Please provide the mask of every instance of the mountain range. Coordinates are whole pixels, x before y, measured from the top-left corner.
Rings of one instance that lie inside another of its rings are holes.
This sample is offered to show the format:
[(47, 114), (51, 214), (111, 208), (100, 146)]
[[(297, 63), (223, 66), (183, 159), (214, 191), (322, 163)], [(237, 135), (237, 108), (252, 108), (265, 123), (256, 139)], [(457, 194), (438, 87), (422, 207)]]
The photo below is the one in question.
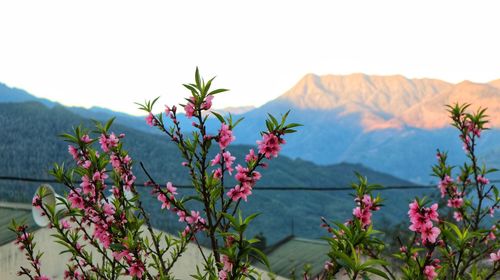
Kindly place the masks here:
[[(231, 112), (246, 119), (243, 126), (236, 127), (235, 132), (238, 144), (255, 144), (254, 135), (262, 129), (262, 124), (267, 113), (280, 114), (291, 109), (290, 120), (304, 125), (300, 133), (290, 136), (288, 144), (284, 146), (283, 153), (293, 158), (299, 158), (321, 164), (333, 164), (343, 162), (358, 163), (378, 171), (383, 172), (418, 183), (428, 183), (435, 180), (429, 176), (436, 149), (447, 150), (453, 163), (459, 165), (465, 158), (458, 137), (458, 132), (450, 126), (445, 105), (466, 102), (472, 104), (471, 108), (487, 107), (490, 120), (490, 130), (484, 133), (479, 143), (478, 152), (481, 158), (481, 162), (496, 167), (500, 166), (500, 85), (500, 79), (486, 83), (476, 83), (465, 81), (455, 84), (435, 79), (409, 79), (400, 75), (388, 76), (372, 76), (363, 74), (318, 76), (313, 74), (307, 74), (291, 88), (279, 97), (257, 108), (234, 108), (219, 110), (224, 113)], [(143, 117), (136, 117), (102, 108), (93, 107), (89, 109), (70, 107), (69, 110), (83, 117), (104, 120), (116, 115), (116, 122), (146, 132), (151, 132)], [(208, 122), (209, 131), (215, 132), (218, 128), (217, 121)], [(180, 116), (181, 123), (190, 124), (189, 120)], [(33, 96), (32, 100), (39, 100)]]

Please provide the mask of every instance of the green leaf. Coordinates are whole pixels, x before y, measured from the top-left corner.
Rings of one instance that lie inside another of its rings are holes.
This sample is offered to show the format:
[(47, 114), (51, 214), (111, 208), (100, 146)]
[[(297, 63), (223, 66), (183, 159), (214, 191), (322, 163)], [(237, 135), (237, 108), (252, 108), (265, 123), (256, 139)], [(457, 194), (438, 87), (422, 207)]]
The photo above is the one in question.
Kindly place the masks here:
[(263, 252), (258, 249), (254, 247), (251, 247), (250, 250), (258, 256), (258, 260), (262, 263), (266, 265), (266, 266), (270, 271), (270, 265), (268, 260), (266, 256)]
[(276, 128), (277, 126), (278, 128), (279, 124), (278, 121), (276, 119), (273, 115), (269, 114), (268, 115), (270, 119)]
[(220, 114), (216, 112), (212, 111), (210, 112), (222, 123), (226, 123), (223, 116)]
[(243, 224), (248, 224), (255, 218), (261, 214), (259, 213), (255, 213), (251, 215), (246, 218), (245, 219), (243, 222)]
[(374, 268), (367, 268), (363, 270), (374, 274), (384, 278), (385, 279), (390, 279), (385, 272), (382, 271), (378, 269)]
[(215, 90), (210, 92), (209, 95), (216, 95), (216, 94), (224, 92), (229, 91), (228, 89), (217, 89)]

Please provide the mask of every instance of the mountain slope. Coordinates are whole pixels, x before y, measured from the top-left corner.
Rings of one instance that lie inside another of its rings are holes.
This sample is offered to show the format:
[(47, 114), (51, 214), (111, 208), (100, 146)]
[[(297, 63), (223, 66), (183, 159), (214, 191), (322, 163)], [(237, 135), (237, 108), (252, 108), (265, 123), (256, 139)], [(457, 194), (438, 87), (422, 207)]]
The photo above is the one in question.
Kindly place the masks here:
[[(460, 164), (465, 158), (455, 131), (450, 128), (445, 105), (457, 102), (471, 102), (474, 108), (487, 107), (493, 129), (485, 132), (480, 142), (480, 155), (486, 164), (497, 164), (500, 153), (500, 79), (486, 84), (473, 83), (466, 81), (457, 85), (434, 79), (408, 79), (402, 76), (371, 76), (360, 74), (341, 76), (330, 75), (322, 76), (308, 74), (283, 95), (259, 107), (240, 115), (245, 118), (244, 124), (237, 127), (235, 132), (238, 144), (255, 144), (255, 135), (264, 128), (264, 119), (268, 112), (278, 115), (291, 109), (290, 120), (304, 125), (298, 134), (291, 135), (282, 153), (295, 158), (300, 158), (320, 164), (333, 164), (343, 162), (359, 163), (381, 172), (389, 173), (395, 176), (420, 183), (427, 183), (434, 179), (429, 176), (431, 166), (434, 162), (434, 154), (437, 148), (450, 151), (450, 158), (454, 164)], [(85, 118), (97, 119), (103, 121), (116, 115), (116, 123), (149, 133), (160, 134), (146, 125), (143, 117), (136, 117), (102, 108), (94, 107), (90, 109), (71, 107), (69, 110)], [(207, 125), (210, 132), (215, 133), (219, 127), (216, 121), (209, 119)], [(191, 121), (180, 114), (179, 120), (189, 132)], [(0, 92), (0, 102), (5, 99)]]
[(450, 128), (445, 105), (457, 102), (468, 102), (473, 104), (472, 108), (487, 107), (493, 129), (485, 132), (479, 143), (479, 153), (486, 163), (495, 163), (494, 159), (499, 156), (500, 136), (500, 89), (487, 84), (464, 82), (455, 85), (438, 80), (426, 79), (407, 79), (401, 76), (370, 76), (359, 74), (344, 76), (317, 76), (309, 74), (281, 96), (250, 112), (242, 115), (248, 122), (237, 133), (239, 143), (250, 143), (246, 135), (258, 130), (266, 113), (278, 114), (291, 108), (290, 120), (304, 124), (301, 133), (290, 137), (290, 144), (284, 148), (284, 153), (293, 157), (299, 157), (323, 164), (342, 162), (357, 162), (379, 171), (388, 172), (396, 176), (417, 182), (428, 183), (436, 149), (450, 150), (450, 159), (455, 164), (460, 164), (465, 158), (455, 130)]

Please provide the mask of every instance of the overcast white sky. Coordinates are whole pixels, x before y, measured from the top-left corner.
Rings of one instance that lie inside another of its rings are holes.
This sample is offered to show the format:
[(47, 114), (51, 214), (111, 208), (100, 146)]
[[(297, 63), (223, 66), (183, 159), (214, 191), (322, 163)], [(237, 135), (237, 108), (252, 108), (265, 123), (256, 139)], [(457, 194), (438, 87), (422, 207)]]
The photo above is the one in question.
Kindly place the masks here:
[(95, 105), (139, 115), (134, 102), (161, 96), (162, 103), (176, 104), (188, 93), (182, 88), (181, 83), (191, 82), (195, 67), (199, 66), (206, 78), (217, 75), (215, 85), (231, 89), (229, 93), (217, 97), (214, 101), (215, 107), (261, 105), (283, 93), (307, 73), (326, 74), (348, 74), (356, 72), (371, 74), (401, 74), (411, 78), (429, 77), (458, 82), (466, 79), (481, 82), (500, 78), (500, 1), (251, 1), (233, 1), (0, 1), (0, 81), (10, 86), (22, 88), (39, 97), (45, 97), (65, 104), (89, 107)]

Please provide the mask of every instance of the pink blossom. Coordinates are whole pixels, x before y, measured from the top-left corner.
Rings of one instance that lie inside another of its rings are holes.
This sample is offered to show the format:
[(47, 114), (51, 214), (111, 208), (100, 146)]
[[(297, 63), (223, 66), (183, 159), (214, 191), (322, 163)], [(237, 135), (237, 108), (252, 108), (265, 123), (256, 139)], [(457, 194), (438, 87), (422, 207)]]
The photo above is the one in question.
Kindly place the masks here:
[(328, 271), (332, 270), (334, 266), (332, 262), (328, 261), (325, 261), (324, 265), (324, 269), (327, 271)]
[(185, 211), (180, 210), (178, 211), (177, 212), (178, 217), (179, 215), (179, 220), (177, 221), (182, 222), (186, 220), (186, 215)]
[(407, 253), (407, 247), (405, 246), (401, 246), (399, 250), (400, 250), (401, 253)]
[(227, 151), (223, 153), (223, 155), (225, 166), (231, 176), (233, 170), (232, 165), (233, 163), (236, 158), (233, 156), (230, 155), (232, 154), (228, 151)]
[(438, 215), (437, 208), (438, 210), (438, 205), (439, 204), (435, 203), (429, 208), (425, 208), (426, 216), (430, 219), (436, 221), (438, 221)]
[(368, 208), (364, 208), (362, 209), (359, 207), (357, 207), (353, 209), (353, 214), (361, 223), (364, 228), (365, 228), (371, 224), (371, 217), (372, 215), (369, 209)]
[(146, 119), (146, 123), (150, 126), (153, 126), (154, 124), (154, 117), (152, 113), (149, 113), (147, 117), (146, 115), (145, 121)]
[(492, 207), (489, 208), (489, 213), (490, 217), (494, 217), (494, 215), (495, 209)]
[(371, 197), (370, 196), (370, 195), (365, 194), (363, 197), (362, 201), (364, 205), (366, 208), (370, 208), (370, 210), (373, 206), (373, 202)]
[(440, 229), (436, 227), (430, 226), (427, 223), (426, 226), (421, 230), (421, 234), (422, 240), (427, 240), (431, 243), (435, 243), (437, 238), (438, 237), (440, 233)]
[(258, 159), (253, 149), (250, 149), (248, 154), (245, 157), (245, 161), (248, 163), (252, 161), (256, 161)]
[(493, 225), (491, 228), (491, 229), (488, 235), (488, 239), (491, 240), (495, 240), (496, 238), (496, 237), (495, 233), (497, 228), (496, 229), (496, 225)]
[(135, 276), (141, 279), (144, 272), (144, 265), (141, 263), (137, 261), (136, 260), (128, 269), (129, 275), (133, 277)]
[(250, 175), (248, 167), (244, 167), (240, 165), (236, 165), (237, 174), (235, 175), (235, 179), (240, 182), (242, 187), (246, 189), (244, 193), (251, 194), (251, 190), (256, 181), (260, 179), (261, 175), (258, 171), (253, 171)]
[(416, 200), (415, 201), (409, 204), (409, 209), (408, 214), (412, 220), (418, 215), (420, 214), (420, 208)]
[[(84, 202), (81, 196), (77, 193), (71, 190), (68, 196), (68, 200), (70, 201), (71, 205), (72, 208), (81, 209), (85, 208), (84, 207)], [(75, 190), (79, 191), (80, 189), (78, 188)]]
[(205, 110), (209, 110), (210, 109), (212, 105), (212, 101), (214, 97), (213, 95), (208, 95), (210, 96), (207, 96), (205, 100), (202, 104), (201, 108)]
[(71, 145), (68, 145), (68, 151), (72, 156), (74, 160), (77, 160), (78, 158), (78, 149)]
[(87, 160), (83, 162), (82, 167), (86, 169), (89, 169), (90, 168), (92, 164), (90, 160)]
[(463, 220), (463, 216), (460, 212), (456, 211), (455, 211), (453, 215), (454, 219), (458, 222), (462, 221)]
[(424, 275), (426, 276), (427, 280), (432, 280), (436, 278), (438, 274), (435, 271), (435, 267), (431, 265), (427, 265), (429, 266), (425, 266), (424, 271)]
[(493, 262), (499, 262), (500, 260), (500, 251), (499, 249), (496, 253), (494, 252), (490, 254), (490, 260)]
[(251, 188), (246, 187), (238, 185), (235, 186), (235, 187), (230, 190), (227, 194), (227, 196), (231, 198), (234, 201), (236, 201), (240, 199), (245, 199), (243, 200), (247, 201), (247, 196), (251, 194)]
[(32, 279), (37, 280), (50, 280), (50, 279), (49, 277), (45, 275), (40, 275), (42, 276), (36, 276)]
[(66, 220), (62, 220), (61, 223), (61, 227), (64, 229), (69, 229), (70, 227), (70, 223)]
[(194, 97), (191, 97), (189, 102), (184, 106), (185, 113), (188, 118), (190, 118), (194, 116), (195, 111), (194, 104), (195, 100)]
[(443, 197), (445, 196), (447, 192), (447, 188), (453, 183), (453, 179), (448, 175), (447, 175), (439, 182), (438, 186), (440, 190), (441, 193), (441, 197)]
[(32, 205), (36, 207), (36, 208), (40, 208), (42, 205), (42, 201), (41, 197), (37, 194), (36, 193), (32, 200)]
[(221, 168), (219, 168), (215, 170), (214, 173), (214, 178), (220, 179), (222, 176), (222, 172)]
[(211, 166), (214, 166), (220, 163), (221, 158), (221, 154), (219, 153), (217, 153), (215, 157), (213, 157), (215, 158), (211, 160)]
[(264, 134), (263, 137), (262, 141), (257, 141), (258, 146), (259, 150), (259, 153), (264, 155), (267, 159), (271, 159), (271, 156), (276, 157), (277, 157), (279, 152), (281, 149), (280, 144), (284, 143), (284, 141), (273, 134)]
[[(108, 136), (102, 133), (99, 139), (99, 142), (101, 146), (101, 148), (105, 153), (109, 152), (110, 148), (115, 147), (117, 146), (119, 142), (119, 138), (113, 133), (110, 134), (108, 138)], [(96, 152), (96, 156), (98, 157), (97, 154)]]
[(188, 224), (183, 231), (182, 234), (183, 237), (186, 237), (187, 235), (191, 230)]
[(115, 260), (119, 261), (123, 258), (129, 262), (132, 260), (132, 256), (131, 256), (129, 251), (128, 250), (127, 250), (120, 251), (116, 251), (112, 253), (112, 257), (113, 256)]
[(229, 278), (227, 278), (228, 276), (226, 271), (222, 270), (220, 271), (219, 271), (218, 275), (218, 279), (221, 280), (226, 280)]
[(191, 215), (185, 217), (185, 221), (189, 224), (193, 225), (197, 223), (199, 221), (200, 217), (200, 215), (199, 211), (197, 211), (191, 210)]
[(170, 182), (167, 182), (166, 186), (167, 190), (170, 194), (175, 195), (177, 194), (177, 188), (173, 186), (174, 185)]
[(454, 199), (449, 199), (447, 205), (448, 207), (455, 208), (460, 208), (463, 204), (463, 199), (461, 198), (452, 198)]
[(480, 175), (478, 175), (477, 178), (478, 183), (485, 185), (489, 184), (489, 180), (486, 178)]
[(88, 144), (88, 143), (92, 142), (92, 139), (88, 136), (90, 135), (86, 134), (82, 136), (80, 140), (83, 142)]
[(96, 182), (100, 182), (103, 183), (105, 182), (103, 181), (109, 177), (105, 172), (107, 171), (104, 169), (100, 171), (96, 171), (93, 175), (92, 180)]
[(111, 147), (115, 147), (117, 146), (119, 142), (119, 138), (114, 134), (116, 133), (111, 133), (108, 138), (107, 141), (108, 145)]
[(115, 208), (113, 204), (109, 203), (105, 203), (103, 206), (103, 213), (107, 215), (114, 215), (115, 213)]
[(169, 106), (167, 105), (165, 105), (165, 112), (166, 116), (170, 116), (171, 112), (171, 110)]
[(223, 270), (228, 271), (232, 271), (233, 267), (233, 263), (231, 261), (228, 256), (224, 255), (222, 255), (221, 260), (221, 261), (223, 264)]
[(84, 194), (89, 194), (93, 196), (95, 196), (95, 187), (92, 182), (87, 175), (84, 175), (82, 178), (82, 182), (80, 185), (82, 188)]
[(230, 130), (229, 126), (224, 123), (221, 124), (221, 129), (219, 130), (218, 139), (219, 145), (221, 150), (226, 148), (229, 144), (235, 140), (235, 136), (233, 135), (232, 130)]
[(160, 192), (157, 197), (157, 198), (161, 203), (162, 201), (162, 203), (161, 209), (168, 208), (166, 209), (170, 209), (170, 203), (165, 195), (166, 194), (164, 194)]

